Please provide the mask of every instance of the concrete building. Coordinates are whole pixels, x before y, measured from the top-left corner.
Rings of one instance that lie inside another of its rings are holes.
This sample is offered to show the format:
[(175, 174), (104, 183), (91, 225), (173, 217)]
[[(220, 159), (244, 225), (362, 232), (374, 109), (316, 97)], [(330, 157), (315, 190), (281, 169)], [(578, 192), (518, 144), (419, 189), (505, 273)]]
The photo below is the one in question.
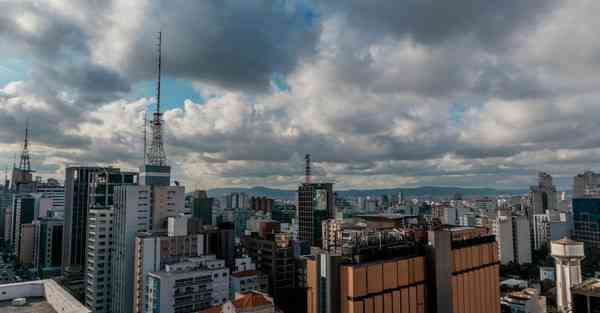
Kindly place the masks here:
[(249, 292), (245, 293), (237, 294), (233, 301), (228, 301), (221, 305), (215, 306), (206, 310), (200, 312), (202, 313), (274, 313), (275, 309), (273, 299), (262, 293), (256, 292)]
[[(48, 279), (46, 280), (41, 280), (6, 284), (0, 285), (0, 313), (90, 313), (90, 311), (69, 293), (53, 280)], [(12, 301), (18, 298), (22, 298), (26, 300), (26, 305), (15, 305)]]
[(235, 266), (231, 269), (230, 282), (230, 297), (233, 299), (236, 293), (243, 293), (248, 292), (254, 290), (259, 290), (260, 288), (258, 280), (259, 272), (257, 272), (255, 263), (253, 261), (250, 257), (245, 256), (245, 257), (235, 259)]
[(321, 246), (321, 239), (322, 231), (321, 227), (324, 220), (330, 219), (335, 217), (335, 196), (333, 192), (333, 183), (303, 183), (298, 189), (298, 197), (297, 201), (299, 232), (299, 240), (309, 242), (313, 246)]
[(36, 245), (35, 241), (35, 235), (36, 225), (32, 223), (33, 224), (25, 224), (21, 225), (19, 243), (20, 241), (19, 248), (17, 252), (17, 262), (22, 265), (29, 267), (32, 267), (34, 263), (34, 250)]
[(600, 279), (590, 279), (580, 284), (575, 286), (571, 288), (572, 296), (572, 304), (573, 312), (578, 313), (597, 313), (600, 309)]
[(578, 242), (565, 238), (551, 242), (551, 255), (555, 258), (556, 266), (557, 309), (562, 312), (571, 312), (572, 306), (571, 288), (576, 285), (580, 284), (582, 281), (580, 261), (584, 258), (584, 248), (582, 242)]
[(494, 224), (494, 232), (499, 250), (499, 257), (502, 264), (506, 264), (513, 262), (520, 264), (528, 263), (532, 263), (532, 250), (531, 248), (529, 220), (524, 216), (498, 216)]
[(35, 215), (36, 205), (35, 197), (34, 197), (29, 194), (19, 194), (14, 197), (11, 220), (11, 227), (9, 231), (10, 235), (10, 242), (16, 254), (17, 259), (20, 259), (21, 248), (20, 247), (21, 244), (22, 230), (23, 225), (32, 223), (36, 217)]
[(597, 191), (600, 191), (600, 174), (595, 173), (591, 171), (587, 171), (582, 174), (579, 174), (574, 177), (573, 181), (572, 198), (574, 199), (590, 197), (596, 197), (600, 196), (600, 193)]
[(251, 197), (250, 200), (250, 209), (253, 211), (261, 211), (265, 213), (273, 212), (272, 211), (274, 203), (274, 200), (266, 197)]
[(558, 201), (556, 188), (553, 184), (552, 176), (541, 171), (538, 175), (538, 184), (530, 187), (529, 198), (530, 203), (527, 212), (529, 217), (532, 218), (536, 214), (543, 214), (547, 211), (556, 211)]
[(62, 270), (66, 288), (78, 298), (83, 300), (85, 292), (85, 282), (84, 275), (87, 251), (86, 244), (88, 214), (89, 210), (96, 207), (104, 208), (113, 205), (113, 191), (116, 186), (124, 184), (137, 184), (138, 173), (124, 172), (117, 168), (80, 166), (82, 167), (67, 167), (65, 171), (65, 201), (63, 241)]
[(427, 249), (410, 237), (395, 237), (375, 236), (382, 239), (376, 241), (360, 240), (348, 243), (342, 255), (334, 255), (325, 251), (307, 258), (307, 300), (309, 313), (372, 312), (500, 312), (499, 265), (494, 237), (477, 228), (452, 227), (433, 231), (427, 233)]
[(548, 211), (543, 214), (535, 214), (533, 217), (533, 237), (534, 249), (538, 250), (546, 246), (547, 247), (552, 240), (558, 240), (564, 237), (571, 237), (573, 228), (573, 223), (572, 214), (568, 212)]
[(51, 210), (56, 211), (64, 211), (65, 205), (65, 186), (55, 183), (50, 182), (48, 183), (38, 185), (35, 192), (41, 194), (45, 198), (50, 199), (51, 203)]
[(547, 313), (546, 297), (540, 295), (538, 290), (534, 288), (527, 288), (520, 291), (511, 292), (501, 298), (501, 303), (502, 313)]
[(111, 270), (113, 242), (113, 212), (112, 208), (107, 208), (103, 209), (91, 209), (88, 213), (87, 250), (85, 276), (85, 305), (95, 313), (106, 313), (111, 312), (112, 296)]
[(133, 277), (134, 307), (134, 312), (147, 312), (147, 303), (143, 303), (147, 297), (148, 272), (158, 272), (164, 269), (167, 264), (172, 263), (184, 257), (198, 257), (204, 255), (215, 255), (220, 259), (225, 260), (226, 264), (232, 264), (234, 259), (234, 241), (233, 230), (227, 227), (219, 228), (215, 226), (208, 225), (198, 229), (192, 229), (189, 225), (185, 227), (190, 233), (180, 233), (176, 236), (172, 236), (162, 233), (152, 233), (138, 234), (135, 240), (135, 251)]
[[(113, 300), (111, 313), (126, 313), (133, 312), (138, 307), (135, 303), (134, 291), (135, 287), (135, 267), (136, 257), (135, 240), (137, 235), (146, 233), (159, 232), (167, 233), (168, 227), (168, 218), (182, 215), (185, 209), (185, 192), (184, 187), (178, 186), (150, 185), (123, 185), (115, 188), (114, 195), (113, 257), (112, 270)], [(154, 180), (150, 174), (146, 173), (146, 179)], [(159, 182), (165, 180), (160, 174), (157, 178)]]
[(242, 238), (242, 244), (247, 253), (256, 264), (256, 269), (269, 277), (269, 294), (274, 297), (277, 306), (281, 298), (292, 289), (295, 287), (295, 268), (294, 249), (288, 234), (281, 233), (263, 238), (256, 236), (247, 236)]
[(190, 258), (178, 263), (166, 265), (164, 270), (150, 273), (148, 279), (148, 291), (146, 303), (148, 303), (148, 313), (154, 313), (197, 312), (227, 302), (229, 297), (229, 270), (225, 265), (224, 260), (220, 260), (213, 256), (205, 256), (196, 258)]

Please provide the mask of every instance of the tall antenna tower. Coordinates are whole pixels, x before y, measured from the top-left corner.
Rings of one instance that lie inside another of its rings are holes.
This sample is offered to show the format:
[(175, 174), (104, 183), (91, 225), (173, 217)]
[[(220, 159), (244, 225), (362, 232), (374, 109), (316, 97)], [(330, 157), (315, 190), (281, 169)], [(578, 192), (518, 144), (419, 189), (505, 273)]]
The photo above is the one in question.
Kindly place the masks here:
[(306, 184), (310, 184), (311, 180), (311, 164), (310, 154), (306, 154), (305, 157), (305, 182)]
[(29, 147), (29, 122), (28, 120), (26, 121), (25, 136), (24, 140), (23, 149), (20, 158), (19, 165), (18, 169), (19, 169), (26, 172), (31, 172), (31, 165)]
[(156, 101), (156, 112), (154, 113), (154, 117), (151, 123), (152, 134), (151, 143), (146, 159), (147, 164), (161, 166), (165, 166), (167, 160), (163, 142), (162, 131), (162, 114), (160, 110), (160, 94), (161, 72), (161, 63), (162, 41), (162, 33), (158, 32), (158, 43), (157, 48), (158, 52), (157, 67)]

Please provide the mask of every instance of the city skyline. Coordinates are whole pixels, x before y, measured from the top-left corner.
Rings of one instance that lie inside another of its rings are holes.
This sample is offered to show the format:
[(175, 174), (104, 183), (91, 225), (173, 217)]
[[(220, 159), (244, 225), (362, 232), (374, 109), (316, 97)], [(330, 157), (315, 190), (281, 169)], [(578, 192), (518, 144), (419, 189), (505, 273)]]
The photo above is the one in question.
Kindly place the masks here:
[(166, 148), (175, 179), (188, 186), (207, 188), (231, 186), (261, 186), (293, 188), (301, 181), (303, 154), (311, 153), (318, 169), (337, 182), (335, 189), (422, 186), (494, 187), (502, 189), (525, 188), (534, 183), (537, 170), (552, 174), (559, 189), (569, 189), (573, 176), (596, 167), (600, 146), (594, 131), (600, 114), (595, 87), (598, 66), (593, 28), (600, 5), (591, 1), (569, 2), (547, 1), (506, 1), (500, 4), (472, 3), (468, 1), (426, 3), (377, 1), (371, 4), (353, 0), (345, 6), (327, 0), (299, 1), (263, 1), (190, 4), (182, 1), (166, 4), (135, 1), (89, 4), (79, 1), (16, 2), (0, 13), (0, 41), (6, 49), (0, 53), (0, 163), (11, 166), (15, 154), (20, 154), (26, 119), (30, 121), (31, 160), (37, 176), (62, 178), (67, 164), (111, 164), (126, 170), (138, 168), (143, 162), (143, 114), (153, 112), (156, 33), (163, 31), (163, 106)]

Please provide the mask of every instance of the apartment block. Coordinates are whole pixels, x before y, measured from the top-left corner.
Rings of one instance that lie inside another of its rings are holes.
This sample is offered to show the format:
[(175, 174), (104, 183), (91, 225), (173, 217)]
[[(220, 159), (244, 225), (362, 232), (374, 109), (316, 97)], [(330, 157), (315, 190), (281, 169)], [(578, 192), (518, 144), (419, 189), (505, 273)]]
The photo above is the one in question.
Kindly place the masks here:
[(229, 270), (225, 265), (225, 261), (218, 259), (213, 255), (194, 258), (190, 258), (178, 263), (166, 265), (164, 270), (157, 272), (150, 272), (148, 280), (148, 291), (146, 303), (148, 303), (148, 313), (178, 313), (197, 312), (227, 302), (229, 298)]
[(114, 211), (110, 208), (104, 209), (92, 209), (88, 212), (87, 253), (86, 259), (85, 280), (86, 285), (85, 292), (85, 305), (95, 313), (105, 313), (111, 311), (112, 299), (111, 269), (113, 241), (113, 215)]

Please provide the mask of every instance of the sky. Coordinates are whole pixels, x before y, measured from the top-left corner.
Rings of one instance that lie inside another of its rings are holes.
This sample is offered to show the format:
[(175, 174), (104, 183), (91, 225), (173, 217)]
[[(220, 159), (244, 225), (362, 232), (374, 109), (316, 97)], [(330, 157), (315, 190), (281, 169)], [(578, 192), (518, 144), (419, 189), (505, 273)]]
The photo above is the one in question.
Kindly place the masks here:
[(377, 188), (427, 185), (519, 189), (534, 183), (537, 170), (551, 173), (561, 188), (569, 188), (574, 174), (596, 169), (600, 154), (598, 127), (600, 120), (600, 42), (597, 38), (599, 1), (519, 0), (492, 1), (340, 0), (121, 0), (91, 1), (69, 0), (0, 0), (0, 166), (10, 166), (20, 151), (26, 119), (30, 120), (32, 165), (39, 176), (63, 178), (65, 166), (75, 164), (106, 164), (134, 170), (143, 162), (143, 116), (155, 110), (156, 34), (163, 31), (163, 77), (161, 103), (164, 109), (166, 154), (175, 179), (195, 189), (231, 186), (264, 186), (292, 188), (301, 181), (304, 154), (311, 153), (317, 178), (336, 182), (338, 188)]

